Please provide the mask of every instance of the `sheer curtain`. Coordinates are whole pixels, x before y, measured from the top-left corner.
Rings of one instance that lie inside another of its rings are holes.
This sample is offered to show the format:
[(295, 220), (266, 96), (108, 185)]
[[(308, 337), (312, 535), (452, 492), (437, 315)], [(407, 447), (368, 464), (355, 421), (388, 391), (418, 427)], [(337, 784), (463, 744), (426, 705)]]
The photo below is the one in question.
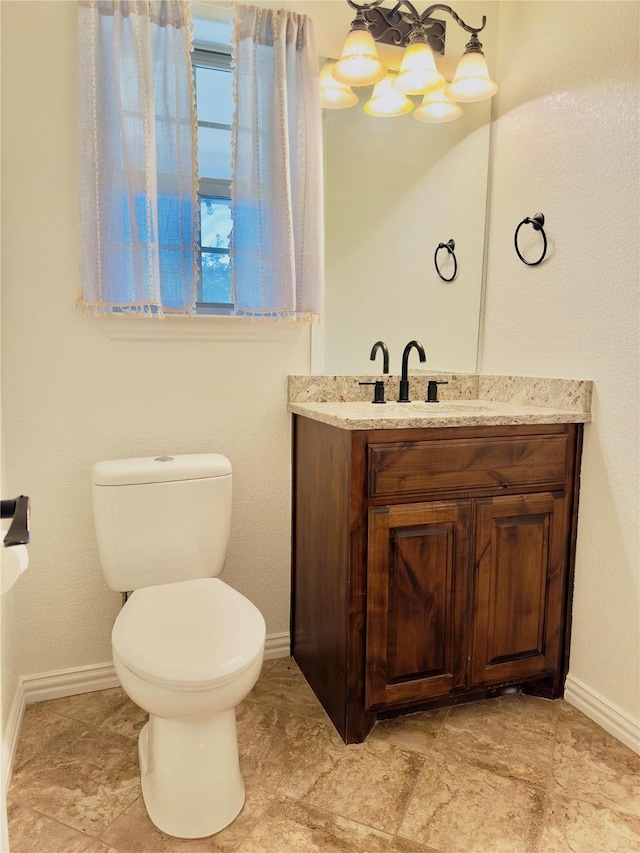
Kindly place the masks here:
[(233, 161), (231, 273), (236, 312), (259, 316), (317, 319), (323, 311), (323, 190), (321, 113), (318, 83), (318, 63), (313, 25), (309, 17), (281, 10), (274, 11), (238, 5), (234, 36), (236, 111), (233, 133)]
[(79, 7), (79, 96), (81, 160), (80, 193), (82, 228), (82, 269), (83, 289), (80, 304), (97, 313), (128, 311), (162, 316), (164, 312), (188, 313), (193, 310), (198, 267), (196, 250), (198, 240), (196, 119), (190, 58), (191, 26), (187, 0), (80, 0)]

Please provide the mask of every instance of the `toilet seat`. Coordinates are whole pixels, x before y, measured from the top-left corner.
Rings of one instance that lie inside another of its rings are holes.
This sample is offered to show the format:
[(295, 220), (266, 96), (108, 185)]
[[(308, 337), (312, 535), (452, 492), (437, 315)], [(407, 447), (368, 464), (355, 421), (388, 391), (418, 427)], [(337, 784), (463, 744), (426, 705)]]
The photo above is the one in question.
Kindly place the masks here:
[(142, 588), (135, 591), (118, 616), (112, 630), (112, 651), (126, 667), (145, 680), (161, 686), (182, 690), (203, 690), (219, 686), (236, 678), (252, 666), (256, 659), (263, 654), (266, 630), (263, 615), (250, 601), (218, 578), (205, 578)]

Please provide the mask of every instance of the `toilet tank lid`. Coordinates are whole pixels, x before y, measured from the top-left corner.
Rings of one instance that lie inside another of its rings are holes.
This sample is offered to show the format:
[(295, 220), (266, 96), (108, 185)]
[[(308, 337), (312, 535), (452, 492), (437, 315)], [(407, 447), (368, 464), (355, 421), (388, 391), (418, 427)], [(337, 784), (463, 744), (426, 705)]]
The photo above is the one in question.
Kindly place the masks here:
[(221, 454), (209, 454), (160, 455), (156, 457), (134, 458), (104, 461), (95, 463), (92, 470), (92, 481), (94, 485), (105, 486), (146, 484), (222, 477), (230, 475), (232, 471), (231, 462)]

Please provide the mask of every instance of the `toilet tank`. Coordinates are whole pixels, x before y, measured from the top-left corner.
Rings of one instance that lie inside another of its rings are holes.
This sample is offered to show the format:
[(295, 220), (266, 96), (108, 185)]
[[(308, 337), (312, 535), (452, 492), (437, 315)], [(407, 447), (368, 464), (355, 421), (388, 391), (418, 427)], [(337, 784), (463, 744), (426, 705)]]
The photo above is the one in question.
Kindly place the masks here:
[(114, 590), (129, 591), (148, 586), (220, 575), (224, 565), (230, 533), (232, 464), (221, 454), (191, 454), (105, 461), (96, 463), (92, 470), (92, 487), (94, 518), (99, 554), (107, 584)]

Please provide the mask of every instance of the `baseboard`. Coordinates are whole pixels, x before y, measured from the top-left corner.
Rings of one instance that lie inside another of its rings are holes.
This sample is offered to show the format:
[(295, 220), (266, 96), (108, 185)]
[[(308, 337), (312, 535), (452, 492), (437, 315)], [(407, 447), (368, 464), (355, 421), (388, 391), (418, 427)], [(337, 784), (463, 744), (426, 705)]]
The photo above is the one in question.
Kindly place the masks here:
[(578, 709), (612, 735), (637, 753), (640, 753), (640, 721), (635, 720), (573, 676), (568, 674), (565, 685), (564, 699), (570, 704)]
[(268, 635), (265, 644), (265, 660), (271, 660), (290, 656), (290, 637), (289, 632), (282, 632), (276, 634)]
[(25, 676), (20, 679), (26, 704), (106, 689), (118, 687), (119, 683), (112, 663), (103, 663)]
[(26, 704), (22, 679), (18, 684), (6, 723), (2, 741), (2, 791), (6, 794), (10, 783), (17, 746)]

